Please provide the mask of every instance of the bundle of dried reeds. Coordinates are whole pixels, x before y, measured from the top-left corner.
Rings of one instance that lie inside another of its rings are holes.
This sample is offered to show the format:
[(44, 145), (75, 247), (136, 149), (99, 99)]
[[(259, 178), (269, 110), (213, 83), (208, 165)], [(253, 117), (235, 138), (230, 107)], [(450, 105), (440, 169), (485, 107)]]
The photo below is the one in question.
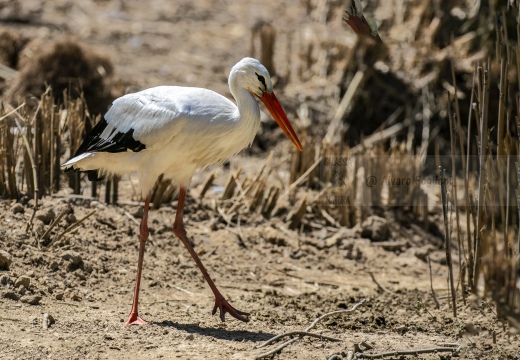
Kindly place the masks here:
[[(87, 122), (91, 121), (83, 99), (71, 100), (64, 94), (65, 101), (63, 106), (58, 107), (54, 104), (53, 91), (49, 88), (41, 97), (35, 110), (31, 110), (23, 104), (15, 109), (0, 107), (0, 142), (1, 146), (0, 167), (0, 188), (2, 196), (6, 198), (18, 198), (23, 194), (34, 197), (37, 205), (37, 199), (43, 195), (57, 192), (62, 185), (61, 181), (63, 177), (60, 167), (63, 155), (69, 156), (75, 152), (83, 138)], [(80, 177), (74, 177), (69, 180), (69, 184), (78, 194), (80, 191)]]

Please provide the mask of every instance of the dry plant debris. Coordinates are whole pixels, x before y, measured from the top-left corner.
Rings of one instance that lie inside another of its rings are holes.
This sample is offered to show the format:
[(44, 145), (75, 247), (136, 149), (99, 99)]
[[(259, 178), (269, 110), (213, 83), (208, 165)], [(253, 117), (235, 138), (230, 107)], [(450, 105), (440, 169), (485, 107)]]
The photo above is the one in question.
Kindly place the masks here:
[(292, 336), (298, 336), (291, 339), (283, 343), (274, 349), (265, 353), (259, 355), (254, 358), (256, 359), (262, 359), (270, 356), (277, 353), (287, 346), (298, 340), (305, 336), (310, 336), (315, 337), (326, 340), (333, 341), (341, 341), (341, 340), (327, 336), (323, 336), (319, 334), (311, 333), (310, 332), (319, 322), (324, 320), (332, 316), (346, 313), (350, 313), (354, 311), (361, 305), (365, 302), (364, 298), (354, 305), (349, 309), (330, 312), (323, 315), (314, 320), (310, 325), (300, 332), (292, 332), (283, 334), (276, 336), (269, 340), (257, 346), (257, 348), (261, 348), (267, 346), (276, 341), (285, 337)]

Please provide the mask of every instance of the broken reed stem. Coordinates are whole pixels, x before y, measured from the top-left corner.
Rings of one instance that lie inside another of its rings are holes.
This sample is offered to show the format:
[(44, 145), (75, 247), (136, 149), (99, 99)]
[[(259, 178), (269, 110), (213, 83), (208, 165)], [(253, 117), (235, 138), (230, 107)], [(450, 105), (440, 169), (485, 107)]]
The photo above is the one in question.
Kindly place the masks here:
[[(19, 193), (16, 178), (16, 165), (18, 156), (17, 153), (18, 147), (17, 143), (19, 138), (14, 135), (9, 125), (5, 122), (1, 122), (0, 125), (0, 171), (0, 189), (1, 195), (6, 195), (11, 198), (19, 198)], [(2, 112), (4, 107), (0, 104)]]
[(274, 153), (275, 152), (271, 151), (268, 156), (259, 173), (247, 188), (243, 194), (244, 195), (248, 195), (254, 187), (257, 182), (259, 181), (268, 165), (269, 165), (272, 159)]
[[(308, 177), (311, 172), (320, 164), (323, 159), (323, 156), (320, 156), (307, 170), (305, 173), (300, 176), (297, 180), (292, 183), (289, 187), (279, 198), (278, 202), (279, 204), (281, 200), (286, 198), (292, 191), (295, 188)], [(275, 216), (276, 214), (278, 209), (278, 205), (272, 212)]]
[(295, 207), (296, 211), (294, 211), (290, 220), (291, 220), (289, 227), (291, 230), (295, 230), (299, 228), (302, 220), (306, 212), (307, 208), (307, 197), (305, 194), (303, 198), (300, 202), (299, 205)]
[(23, 129), (20, 124), (20, 123), (17, 118), (15, 118), (15, 122), (19, 130), (25, 145), (31, 164), (33, 174), (34, 194), (34, 202), (35, 200), (34, 208), (36, 209), (38, 206), (38, 200), (39, 196), (38, 195), (39, 191), (38, 184), (38, 177), (36, 164), (34, 160), (33, 154), (28, 140), (26, 136), (23, 131)]
[(438, 300), (433, 287), (432, 271), (431, 264), (431, 260), (429, 256), (428, 258), (429, 272), (430, 278), (430, 282), (432, 297), (436, 305), (437, 309), (440, 309), (440, 304)]
[(33, 221), (35, 217), (35, 215), (37, 210), (34, 206), (32, 214), (27, 224), (25, 231), (27, 233), (32, 226)]
[[(498, 185), (498, 192), (500, 208), (503, 223), (505, 224), (504, 243), (504, 248), (509, 256), (511, 252), (509, 244), (507, 231), (508, 229), (507, 223), (508, 223), (505, 206), (508, 206), (509, 198), (506, 198), (506, 205), (504, 202), (505, 189), (503, 188), (504, 180), (504, 168), (505, 164), (503, 162), (506, 155), (506, 151), (504, 143), (505, 111), (505, 101), (507, 90), (507, 62), (502, 55), (501, 59), (500, 70), (500, 83), (499, 87), (500, 91), (499, 98), (498, 121), (497, 132), (497, 147), (496, 151), (497, 155), (497, 164), (499, 180)], [(510, 178), (505, 178), (508, 183)]]
[(354, 76), (347, 89), (344, 95), (328, 128), (325, 136), (323, 142), (324, 146), (330, 146), (333, 142), (334, 135), (341, 133), (338, 128), (343, 124), (341, 121), (351, 102), (358, 88), (361, 84), (365, 76), (365, 71), (358, 70)]
[[(55, 159), (57, 155), (59, 158), (59, 153), (55, 153), (55, 131), (56, 133), (55, 126), (55, 113), (51, 108), (50, 119), (49, 146), (50, 155), (49, 162), (49, 169), (50, 173), (49, 178), (50, 178), (49, 189), (49, 193), (53, 193), (55, 191), (59, 191), (59, 179), (58, 182), (58, 187), (55, 181), (56, 176), (55, 171), (57, 170), (55, 166)], [(59, 174), (60, 169), (57, 173)]]
[(453, 269), (451, 253), (451, 241), (449, 232), (448, 217), (447, 210), (448, 212), (447, 195), (446, 184), (445, 169), (440, 169), (441, 181), (441, 193), (443, 213), (444, 224), (445, 230), (445, 244), (446, 256), (447, 264), (449, 268), (449, 280), (451, 291), (453, 311), (453, 314), (455, 318), (457, 317), (456, 298), (456, 290), (454, 286)]
[[(118, 200), (118, 196), (119, 194), (118, 190), (120, 177), (118, 176), (113, 176), (112, 181), (112, 190), (111, 203), (113, 204), (117, 204)], [(167, 192), (168, 188), (167, 190), (168, 185), (166, 183), (165, 186), (167, 188), (162, 190), (164, 191), (161, 195), (161, 201), (157, 201), (158, 205), (164, 202), (165, 202), (166, 198), (168, 198), (168, 195), (163, 195)], [(154, 204), (155, 206), (155, 201)]]
[(43, 175), (44, 161), (45, 161), (42, 157), (42, 138), (44, 130), (41, 125), (41, 116), (40, 112), (42, 111), (42, 99), (44, 95), (42, 95), (39, 102), (31, 123), (33, 131), (32, 137), (33, 143), (33, 156), (36, 160), (35, 164), (37, 168), (36, 169), (36, 173), (39, 176), (34, 180), (37, 185), (35, 188), (35, 197), (39, 189), (44, 192), (43, 182), (42, 181)]
[(206, 193), (211, 187), (215, 178), (215, 174), (212, 172), (208, 177), (205, 182), (199, 196), (200, 199), (203, 199)]

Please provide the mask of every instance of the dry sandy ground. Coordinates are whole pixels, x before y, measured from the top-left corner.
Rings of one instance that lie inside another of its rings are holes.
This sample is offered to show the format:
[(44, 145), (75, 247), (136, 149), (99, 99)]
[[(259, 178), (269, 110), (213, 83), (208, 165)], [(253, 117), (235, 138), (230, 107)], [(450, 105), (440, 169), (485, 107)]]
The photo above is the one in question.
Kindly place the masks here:
[[(145, 326), (122, 327), (130, 310), (137, 254), (138, 226), (127, 214), (139, 215), (136, 206), (106, 206), (84, 199), (44, 198), (32, 231), (25, 231), (32, 213), (31, 203), (14, 206), (6, 201), (0, 203), (0, 247), (12, 261), (8, 269), (0, 270), (0, 358), (5, 359), (140, 359), (171, 358), (194, 359), (249, 359), (276, 347), (255, 348), (275, 335), (305, 329), (316, 317), (331, 311), (347, 309), (363, 299), (367, 301), (352, 313), (335, 315), (318, 324), (314, 332), (341, 339), (341, 343), (311, 337), (296, 341), (274, 357), (286, 359), (325, 359), (334, 354), (343, 357), (358, 344), (367, 343), (374, 349), (360, 348), (368, 353), (438, 347), (447, 344), (463, 344), (458, 357), (468, 359), (519, 359), (520, 336), (497, 320), (493, 304), (469, 297), (465, 305), (459, 298), (457, 319), (452, 318), (446, 283), (448, 271), (443, 262), (442, 239), (413, 227), (405, 214), (397, 224), (401, 230), (392, 229), (388, 240), (401, 246), (383, 246), (361, 236), (361, 229), (341, 229), (329, 226), (302, 234), (288, 229), (282, 219), (267, 219), (251, 213), (237, 227), (215, 216), (214, 203), (219, 194), (210, 194), (202, 201), (195, 200), (199, 191), (193, 188), (186, 211), (186, 227), (202, 259), (218, 286), (236, 308), (252, 313), (248, 324), (230, 318), (224, 323), (211, 314), (214, 299), (188, 254), (170, 230), (176, 207), (167, 205), (150, 214), (151, 237), (147, 249), (141, 295), (141, 316), (150, 323)], [(52, 38), (70, 34), (97, 50), (108, 54), (116, 67), (116, 76), (138, 88), (168, 83), (208, 87), (227, 95), (226, 73), (239, 58), (249, 54), (251, 28), (258, 19), (269, 19), (280, 30), (277, 56), (283, 73), (287, 51), (283, 42), (292, 32), (313, 26), (302, 1), (244, 1), (204, 0), (167, 2), (161, 1), (23, 1), (13, 10), (10, 2), (1, 9), (4, 15), (14, 11), (32, 20), (27, 23), (4, 23), (1, 27), (20, 30), (26, 35)], [(96, 209), (95, 213), (73, 234), (67, 234), (47, 249), (49, 241), (57, 238), (68, 226)], [(65, 209), (69, 212), (50, 233), (49, 239), (36, 240), (48, 229), (50, 219)], [(441, 306), (438, 310), (430, 294), (430, 279), (425, 253), (431, 256), (433, 284)], [(339, 15), (328, 31), (350, 36)], [(55, 323), (43, 328), (44, 313), (50, 315)], [(423, 354), (418, 358), (437, 359), (443, 354)], [(439, 207), (432, 210), (433, 221), (439, 218)], [(369, 273), (387, 290), (380, 290)], [(249, 160), (237, 159), (245, 169)]]
[[(257, 215), (245, 219), (240, 228), (227, 226), (224, 220), (214, 219), (210, 200), (188, 203), (187, 228), (204, 263), (223, 292), (238, 309), (251, 312), (251, 321), (246, 324), (230, 318), (224, 323), (211, 314), (213, 297), (186, 251), (169, 230), (175, 208), (166, 205), (151, 214), (151, 239), (147, 249), (141, 299), (141, 316), (150, 323), (145, 326), (122, 327), (131, 306), (137, 248), (137, 226), (126, 213), (138, 214), (136, 206), (113, 207), (86, 200), (45, 199), (34, 223), (34, 231), (41, 233), (48, 228), (49, 212), (61, 213), (65, 208), (69, 213), (51, 233), (50, 239), (39, 242), (24, 231), (32, 213), (31, 208), (1, 203), (0, 232), (2, 248), (13, 258), (9, 270), (1, 272), (1, 323), (2, 359), (33, 358), (252, 358), (275, 347), (256, 349), (257, 345), (278, 334), (305, 329), (316, 317), (328, 312), (349, 308), (364, 298), (366, 302), (353, 313), (335, 315), (318, 324), (314, 332), (342, 339), (339, 343), (320, 339), (306, 338), (290, 345), (280, 354), (280, 358), (316, 359), (344, 353), (364, 341), (375, 348), (370, 353), (434, 347), (452, 343), (463, 344), (461, 355), (465, 358), (518, 358), (519, 336), (497, 321), (492, 304), (469, 298), (466, 306), (459, 302), (457, 320), (451, 316), (445, 282), (448, 270), (442, 263), (443, 251), (431, 249), (433, 284), (442, 307), (437, 310), (429, 293), (430, 283), (427, 263), (421, 259), (428, 248), (404, 246), (393, 252), (361, 237), (359, 229), (352, 230), (328, 228), (318, 232), (300, 235), (290, 230), (279, 219), (267, 220)], [(67, 235), (47, 248), (49, 241), (58, 237), (73, 220), (81, 218), (96, 209), (75, 234)], [(46, 312), (56, 321), (46, 330), (42, 324)], [(381, 292), (369, 272), (390, 292)], [(401, 240), (397, 234), (392, 233), (391, 240)], [(438, 358), (437, 354), (423, 358)], [(497, 342), (493, 344), (493, 331)]]

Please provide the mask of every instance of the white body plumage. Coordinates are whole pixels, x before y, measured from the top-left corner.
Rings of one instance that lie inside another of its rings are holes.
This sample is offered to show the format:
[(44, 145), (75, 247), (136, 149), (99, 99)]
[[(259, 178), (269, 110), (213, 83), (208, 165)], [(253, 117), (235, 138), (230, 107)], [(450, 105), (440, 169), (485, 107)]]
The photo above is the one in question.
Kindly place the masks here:
[[(104, 174), (122, 174), (132, 172), (137, 172), (142, 192), (146, 194), (150, 191), (158, 177), (162, 174), (180, 184), (187, 186), (196, 170), (223, 162), (251, 144), (258, 130), (260, 123), (260, 109), (255, 97), (260, 98), (273, 113), (272, 98), (276, 99), (272, 93), (272, 84), (267, 70), (256, 59), (244, 58), (231, 69), (229, 80), (230, 90), (236, 101), (236, 105), (225, 97), (207, 89), (187, 87), (165, 86), (151, 88), (116, 99), (104, 118), (105, 124), (83, 146), (88, 145), (87, 150), (80, 153), (61, 166), (65, 169), (71, 168), (84, 171), (97, 170)], [(135, 150), (125, 148), (125, 141), (142, 144), (142, 149)], [(115, 151), (104, 151), (107, 146), (121, 145)], [(280, 125), (284, 131), (296, 136), (289, 123), (290, 130)], [(274, 111), (282, 110), (277, 100)], [(266, 103), (266, 92), (271, 102)]]

